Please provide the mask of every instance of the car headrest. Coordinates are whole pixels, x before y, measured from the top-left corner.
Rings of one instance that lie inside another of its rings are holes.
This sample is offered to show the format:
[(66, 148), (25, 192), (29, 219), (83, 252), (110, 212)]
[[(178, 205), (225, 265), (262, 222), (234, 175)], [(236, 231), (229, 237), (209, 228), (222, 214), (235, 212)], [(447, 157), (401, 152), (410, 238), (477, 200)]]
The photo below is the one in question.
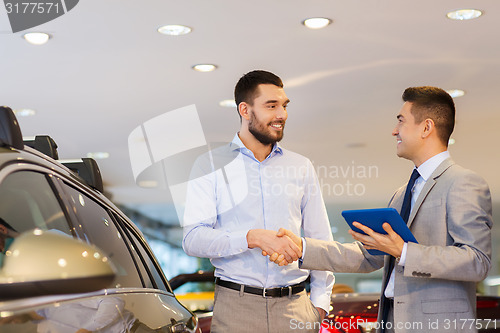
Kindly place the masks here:
[(56, 160), (58, 159), (58, 154), (57, 147), (58, 147), (54, 140), (50, 136), (44, 135), (35, 136), (34, 140), (24, 140), (24, 144), (35, 149), (40, 152)]
[(17, 120), (11, 108), (3, 106), (0, 106), (0, 146), (6, 146), (15, 148), (19, 149), (23, 149), (24, 145), (20, 128)]
[(94, 159), (90, 158), (82, 158), (81, 161), (61, 161), (61, 163), (74, 172), (84, 180), (88, 185), (102, 193), (103, 193), (103, 183), (101, 174), (97, 163)]

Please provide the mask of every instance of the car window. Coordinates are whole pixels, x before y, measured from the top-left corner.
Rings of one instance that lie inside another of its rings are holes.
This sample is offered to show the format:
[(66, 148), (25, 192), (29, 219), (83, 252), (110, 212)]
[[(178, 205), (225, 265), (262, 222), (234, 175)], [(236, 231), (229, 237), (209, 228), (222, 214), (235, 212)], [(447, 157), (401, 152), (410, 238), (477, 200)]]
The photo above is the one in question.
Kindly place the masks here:
[(104, 295), (69, 298), (50, 302), (32, 302), (32, 304), (24, 304), (23, 308), (10, 311), (2, 311), (0, 321), (0, 332), (5, 333), (98, 333), (126, 333), (156, 333), (179, 332), (194, 332), (196, 322), (188, 311), (180, 305), (173, 296), (151, 293), (112, 293)]
[(54, 193), (46, 175), (38, 172), (30, 171), (18, 171), (7, 176), (0, 185), (0, 223), (7, 228), (19, 233), (37, 228), (44, 230), (56, 229), (65, 233), (71, 235), (70, 226), (58, 200)]
[[(122, 226), (126, 227), (126, 232), (132, 245), (135, 250), (134, 255), (138, 257), (136, 260), (137, 261), (147, 287), (151, 288), (155, 288), (167, 291), (170, 291), (166, 286), (157, 267), (145, 248), (144, 242), (138, 238), (135, 232), (127, 227), (127, 223), (120, 217), (116, 215), (113, 216), (120, 221)], [(155, 283), (153, 285), (152, 279)]]
[(102, 250), (111, 260), (117, 269), (117, 277), (114, 283), (119, 287), (143, 287), (143, 282), (137, 270), (136, 264), (132, 258), (128, 248), (124, 241), (121, 233), (117, 228), (113, 220), (108, 213), (106, 209), (88, 196), (63, 182), (62, 185), (70, 200), (70, 204), (72, 204), (88, 240)]

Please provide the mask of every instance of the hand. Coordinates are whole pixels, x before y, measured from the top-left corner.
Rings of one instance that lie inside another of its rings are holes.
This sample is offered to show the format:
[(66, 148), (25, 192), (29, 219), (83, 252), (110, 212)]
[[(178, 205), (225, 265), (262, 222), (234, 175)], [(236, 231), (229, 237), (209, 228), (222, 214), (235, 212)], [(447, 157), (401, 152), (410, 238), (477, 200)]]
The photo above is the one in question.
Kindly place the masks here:
[(326, 315), (327, 314), (325, 310), (319, 307), (316, 307), (316, 308), (318, 311), (320, 315), (320, 322), (324, 321), (322, 320), (325, 319)]
[[(276, 236), (281, 237), (286, 237), (290, 239), (299, 247), (301, 252), (301, 256), (300, 257), (302, 256), (302, 239), (289, 230), (282, 228), (280, 228)], [(292, 262), (287, 260), (284, 256), (276, 252), (273, 252), (270, 256), (270, 261), (274, 262), (280, 266), (284, 266), (289, 264)], [(263, 256), (268, 254), (263, 252)]]
[(284, 259), (289, 263), (298, 260), (302, 255), (302, 248), (298, 246), (290, 237), (286, 236), (280, 237), (275, 231), (262, 229), (252, 229), (247, 234), (248, 247), (251, 248), (259, 247), (263, 251), (262, 254), (266, 255), (269, 253), (277, 253), (283, 256)]
[(388, 233), (386, 234), (382, 234), (378, 233), (358, 222), (353, 222), (353, 226), (361, 230), (367, 234), (365, 235), (349, 229), (349, 232), (355, 240), (359, 241), (363, 244), (366, 249), (376, 249), (387, 253), (395, 257), (400, 257), (403, 249), (404, 244), (404, 240), (395, 232), (393, 230), (389, 223), (385, 223), (382, 225), (383, 229)]

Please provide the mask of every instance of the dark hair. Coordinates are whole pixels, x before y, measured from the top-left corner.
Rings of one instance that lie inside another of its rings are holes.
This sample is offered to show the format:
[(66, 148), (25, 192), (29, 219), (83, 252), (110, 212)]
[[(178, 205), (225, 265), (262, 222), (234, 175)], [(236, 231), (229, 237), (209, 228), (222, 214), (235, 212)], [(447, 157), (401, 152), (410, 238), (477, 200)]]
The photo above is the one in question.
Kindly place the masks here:
[(412, 103), (411, 113), (414, 117), (417, 124), (420, 123), (426, 119), (431, 119), (434, 121), (437, 131), (438, 136), (447, 147), (449, 139), (454, 129), (455, 119), (455, 107), (453, 99), (447, 92), (440, 88), (428, 86), (423, 86), (421, 87), (411, 87), (406, 89), (402, 96), (403, 101)]
[(238, 107), (241, 102), (245, 102), (252, 105), (257, 93), (258, 86), (261, 84), (272, 84), (281, 88), (283, 88), (283, 83), (281, 79), (276, 75), (270, 72), (262, 70), (254, 70), (243, 75), (236, 84), (234, 92), (235, 100), (238, 109)]

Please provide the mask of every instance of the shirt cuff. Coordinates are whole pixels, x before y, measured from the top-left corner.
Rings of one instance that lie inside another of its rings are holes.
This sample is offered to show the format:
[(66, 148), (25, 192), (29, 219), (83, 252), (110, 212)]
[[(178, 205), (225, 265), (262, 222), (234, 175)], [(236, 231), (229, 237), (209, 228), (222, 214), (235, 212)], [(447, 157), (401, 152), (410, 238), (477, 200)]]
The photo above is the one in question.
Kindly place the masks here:
[(298, 260), (298, 267), (301, 268), (303, 261), (304, 255), (305, 257), (306, 245), (306, 241), (304, 237), (301, 237), (302, 243), (302, 255)]
[(405, 242), (403, 248), (400, 259), (398, 264), (399, 266), (403, 266), (405, 265), (407, 250), (408, 244), (409, 243)]
[(330, 303), (330, 294), (327, 295), (323, 293), (324, 294), (318, 295), (314, 295), (311, 293), (310, 299), (314, 306), (317, 307), (321, 308), (326, 311), (327, 315), (329, 313)]
[(236, 254), (244, 252), (248, 250), (248, 246), (247, 237), (248, 230), (240, 230), (242, 231), (237, 231), (231, 232), (230, 242), (231, 254)]

